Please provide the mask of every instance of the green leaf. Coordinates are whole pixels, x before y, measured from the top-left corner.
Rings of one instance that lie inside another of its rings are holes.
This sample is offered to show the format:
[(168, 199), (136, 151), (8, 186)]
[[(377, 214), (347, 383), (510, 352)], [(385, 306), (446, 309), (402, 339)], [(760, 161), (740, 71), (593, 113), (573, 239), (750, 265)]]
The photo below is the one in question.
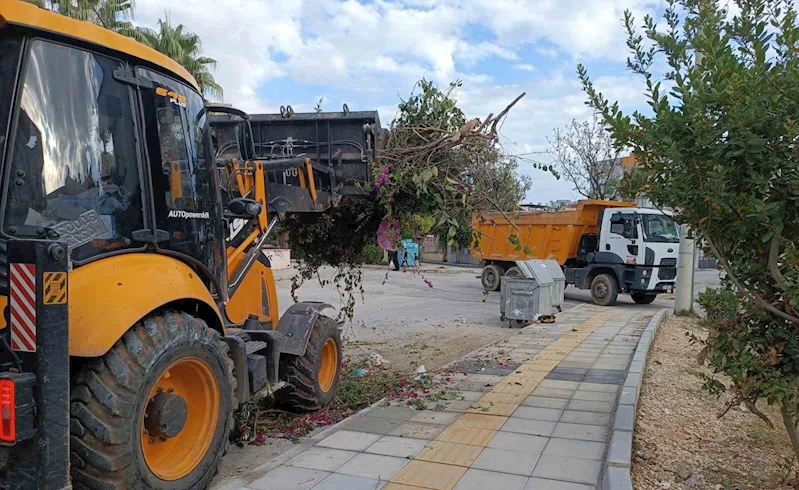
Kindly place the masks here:
[(762, 242), (765, 243), (769, 242), (773, 236), (773, 232), (771, 231), (770, 231), (765, 234), (764, 234), (762, 238)]

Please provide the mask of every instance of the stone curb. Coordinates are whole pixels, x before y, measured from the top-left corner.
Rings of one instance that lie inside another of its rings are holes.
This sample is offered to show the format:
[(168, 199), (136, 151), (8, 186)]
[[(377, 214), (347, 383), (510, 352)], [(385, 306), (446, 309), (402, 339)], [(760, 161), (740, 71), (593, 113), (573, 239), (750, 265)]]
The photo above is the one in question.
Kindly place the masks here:
[(661, 309), (650, 320), (639, 341), (624, 381), (621, 393), (618, 397), (609, 445), (604, 465), (600, 488), (602, 490), (633, 490), (630, 472), (632, 457), (632, 448), (636, 414), (643, 378), (643, 373), (648, 353), (657, 331), (663, 320), (672, 314), (669, 309)]

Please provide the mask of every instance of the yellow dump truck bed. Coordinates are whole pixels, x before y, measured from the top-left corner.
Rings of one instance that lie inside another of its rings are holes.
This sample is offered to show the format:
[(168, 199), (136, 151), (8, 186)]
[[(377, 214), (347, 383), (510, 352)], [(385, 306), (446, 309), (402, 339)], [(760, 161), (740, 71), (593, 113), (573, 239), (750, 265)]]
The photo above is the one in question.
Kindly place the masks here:
[[(504, 215), (500, 213), (485, 214), (473, 217), (472, 227), (479, 233), (478, 246), (472, 246), (471, 254), (476, 260), (514, 261), (532, 259), (555, 259), (562, 265), (570, 258), (576, 258), (580, 238), (584, 233), (599, 233), (599, 219), (601, 211), (607, 208), (634, 207), (634, 204), (615, 201), (591, 200), (578, 201), (576, 209), (557, 211), (544, 211), (522, 212), (519, 216)], [(513, 234), (519, 237), (520, 250), (509, 240)]]

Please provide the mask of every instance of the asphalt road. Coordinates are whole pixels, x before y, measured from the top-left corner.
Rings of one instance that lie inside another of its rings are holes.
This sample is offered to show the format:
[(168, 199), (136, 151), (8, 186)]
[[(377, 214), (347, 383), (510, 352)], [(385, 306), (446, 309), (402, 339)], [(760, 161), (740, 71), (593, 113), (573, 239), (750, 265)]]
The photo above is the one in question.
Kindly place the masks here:
[[(355, 309), (355, 322), (375, 326), (393, 323), (397, 321), (454, 320), (467, 321), (491, 327), (506, 327), (508, 324), (499, 321), (499, 292), (490, 293), (486, 296), (478, 278), (479, 269), (449, 267), (440, 273), (426, 273), (415, 275), (409, 272), (390, 272), (386, 269), (364, 268), (364, 300), (358, 299)], [(332, 286), (320, 287), (317, 281), (305, 283), (298, 291), (299, 299), (327, 302), (335, 307), (340, 306), (340, 295)], [(282, 312), (292, 304), (290, 293), (291, 270), (277, 272), (278, 297)], [(717, 271), (697, 270), (695, 276), (695, 297), (706, 288), (718, 285), (720, 276)], [(590, 302), (590, 291), (567, 287), (564, 309), (572, 308), (578, 304)], [(674, 307), (673, 295), (661, 295), (656, 301), (646, 307), (654, 309)], [(619, 307), (642, 307), (633, 302), (629, 295), (621, 294), (617, 303)], [(332, 268), (320, 271), (323, 279), (332, 275)], [(431, 288), (425, 282), (425, 278), (433, 284)]]

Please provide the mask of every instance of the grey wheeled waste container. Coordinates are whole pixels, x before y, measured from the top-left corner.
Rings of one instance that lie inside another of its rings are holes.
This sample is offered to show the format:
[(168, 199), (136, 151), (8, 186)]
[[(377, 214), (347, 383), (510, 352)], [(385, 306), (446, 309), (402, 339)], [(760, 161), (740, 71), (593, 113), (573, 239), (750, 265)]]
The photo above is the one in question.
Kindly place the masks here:
[(520, 324), (536, 321), (540, 316), (552, 316), (552, 306), (551, 302), (553, 282), (550, 277), (548, 281), (538, 278), (529, 278), (501, 277), (501, 294), (500, 303), (501, 321), (508, 321), (510, 327), (515, 323)]

